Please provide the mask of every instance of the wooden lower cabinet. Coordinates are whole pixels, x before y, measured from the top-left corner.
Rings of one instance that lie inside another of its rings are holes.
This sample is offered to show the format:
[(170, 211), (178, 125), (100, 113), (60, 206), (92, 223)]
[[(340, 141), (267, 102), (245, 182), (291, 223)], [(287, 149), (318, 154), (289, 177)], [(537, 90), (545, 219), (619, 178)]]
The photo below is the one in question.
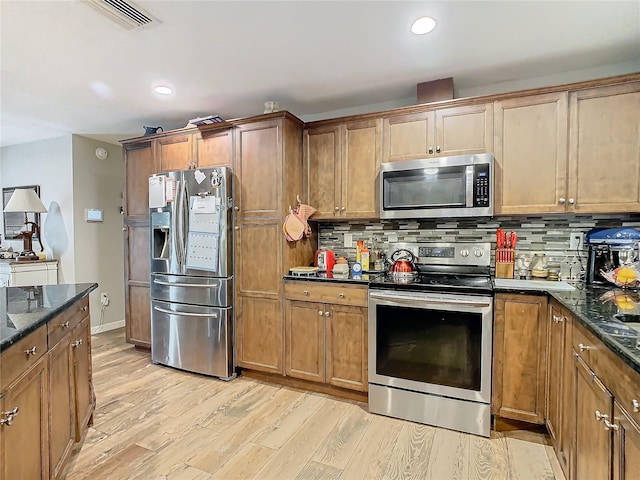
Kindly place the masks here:
[(545, 415), (545, 423), (551, 437), (557, 442), (561, 442), (561, 417), (563, 393), (563, 376), (565, 337), (565, 328), (566, 322), (564, 313), (558, 304), (552, 303), (550, 306), (547, 337), (547, 367), (546, 390)]
[(624, 409), (620, 405), (617, 401), (614, 401), (613, 416), (614, 414), (613, 441), (613, 480), (631, 480), (640, 477), (640, 427)]
[(296, 378), (325, 383), (325, 310), (323, 304), (309, 302), (287, 301), (285, 309), (285, 343), (286, 347), (285, 360), (285, 374)]
[(150, 276), (149, 227), (148, 223), (138, 223), (134, 222), (125, 227), (125, 300), (126, 340), (140, 347), (151, 348), (150, 296)]
[(504, 418), (539, 424), (545, 424), (544, 410), (546, 370), (547, 318), (547, 297), (542, 295), (497, 294), (495, 299), (494, 328), (494, 389), (492, 403), (492, 410), (494, 414)]
[[(44, 480), (49, 478), (49, 452), (48, 429), (49, 402), (48, 385), (48, 363), (46, 354), (19, 380), (6, 390), (0, 404), (0, 471), (2, 479), (15, 479)], [(9, 412), (16, 412), (11, 419)]]
[(236, 304), (236, 353), (238, 366), (259, 371), (282, 374), (283, 370), (283, 323), (281, 307), (281, 301), (276, 299), (237, 295)]
[(73, 363), (74, 367), (73, 376), (75, 407), (75, 440), (80, 441), (93, 413), (95, 405), (95, 399), (92, 384), (91, 341), (91, 328), (90, 317), (87, 316), (76, 326), (73, 332), (74, 341), (71, 345), (73, 353)]

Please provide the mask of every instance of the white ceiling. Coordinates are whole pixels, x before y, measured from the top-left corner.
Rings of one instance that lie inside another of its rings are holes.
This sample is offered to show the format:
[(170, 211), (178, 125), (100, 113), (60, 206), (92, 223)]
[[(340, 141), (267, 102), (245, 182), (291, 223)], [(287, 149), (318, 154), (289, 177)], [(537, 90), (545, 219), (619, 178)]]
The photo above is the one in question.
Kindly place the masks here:
[[(277, 100), (282, 108), (302, 117), (325, 112), (415, 96), (416, 83), (452, 76), (457, 89), (640, 60), (640, 1), (501, 2), (485, 1), (410, 2), (406, 1), (294, 1), (142, 1), (135, 2), (163, 22), (149, 29), (127, 31), (79, 1), (5, 1), (0, 2), (1, 76), (0, 145), (10, 145), (72, 133), (111, 139), (142, 135), (142, 125), (162, 125), (166, 129), (183, 127), (190, 118), (215, 113), (229, 119), (262, 113), (265, 100)], [(426, 14), (437, 19), (438, 26), (430, 35), (416, 36), (409, 32), (410, 22)], [(176, 94), (168, 98), (152, 93), (151, 85), (160, 82), (172, 84)]]

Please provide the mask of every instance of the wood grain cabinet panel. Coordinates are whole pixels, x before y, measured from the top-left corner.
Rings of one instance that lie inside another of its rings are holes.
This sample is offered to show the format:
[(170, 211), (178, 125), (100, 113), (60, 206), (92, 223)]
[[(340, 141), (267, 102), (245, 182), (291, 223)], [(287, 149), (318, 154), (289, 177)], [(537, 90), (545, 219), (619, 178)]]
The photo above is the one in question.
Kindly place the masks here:
[(193, 166), (193, 154), (192, 150), (193, 134), (181, 134), (166, 137), (162, 137), (154, 141), (156, 153), (155, 153), (160, 172), (165, 172), (177, 170), (184, 170)]
[(236, 352), (238, 365), (245, 368), (274, 373), (283, 374), (283, 329), (284, 325), (280, 299), (271, 299), (246, 296), (238, 296), (236, 304)]
[(280, 292), (282, 280), (281, 254), (278, 247), (283, 240), (282, 223), (278, 221), (243, 221), (238, 224), (238, 228), (235, 232), (236, 236), (236, 252), (243, 252), (236, 257), (237, 292), (242, 295), (246, 294), (276, 298)]
[(11, 425), (5, 424), (0, 426), (0, 479), (16, 479), (45, 480), (49, 478), (49, 451), (48, 418), (49, 414), (48, 379), (48, 364), (46, 354), (18, 381), (5, 391), (4, 396), (0, 401), (0, 412), (6, 412), (18, 409)]
[(493, 104), (480, 104), (475, 105), (438, 109), (435, 113), (435, 127), (436, 134), (435, 145), (435, 156), (443, 156), (464, 155), (491, 152), (493, 151)]
[(125, 268), (126, 286), (125, 293), (126, 315), (126, 327), (127, 341), (141, 347), (150, 348), (151, 343), (150, 330), (150, 278), (149, 243), (149, 224), (135, 225), (126, 226), (125, 239)]
[(613, 404), (612, 396), (582, 360), (578, 359), (575, 363), (576, 375), (576, 464), (576, 479), (610, 479), (612, 470), (612, 442), (611, 431), (604, 428), (605, 419), (611, 423)]
[(546, 361), (547, 323), (547, 301), (546, 296), (511, 294), (497, 294), (495, 302), (494, 331), (494, 376), (493, 413), (506, 418), (540, 424), (544, 423), (544, 412)]
[(73, 335), (74, 341), (72, 344), (73, 360), (74, 368), (73, 375), (75, 406), (75, 440), (80, 441), (94, 410), (95, 402), (91, 379), (92, 378), (90, 317), (88, 316), (74, 328)]
[(195, 159), (194, 160), (199, 168), (221, 166), (232, 167), (233, 161), (233, 130), (229, 129), (218, 131), (206, 132), (202, 134), (196, 134), (194, 138)]
[(566, 92), (531, 96), (497, 101), (494, 106), (495, 114), (495, 209), (497, 213), (506, 214), (537, 213), (561, 213), (565, 211), (567, 194), (568, 101)]
[(613, 409), (615, 427), (613, 433), (613, 480), (631, 480), (637, 478), (640, 473), (640, 427), (617, 401), (614, 401), (614, 411)]
[(286, 334), (285, 343), (285, 375), (318, 382), (325, 382), (325, 318), (323, 305), (310, 302), (286, 301), (285, 306), (285, 330)]
[(303, 143), (305, 167), (305, 186), (309, 203), (318, 210), (313, 218), (330, 218), (340, 215), (340, 207), (342, 186), (341, 169), (341, 125), (331, 125), (314, 128), (304, 129)]
[(565, 316), (563, 311), (556, 303), (552, 303), (550, 307), (550, 312), (548, 324), (547, 347), (547, 363), (546, 392), (545, 413), (546, 425), (550, 435), (557, 444), (561, 443), (561, 404), (563, 396), (563, 375), (564, 359), (565, 337)]
[(326, 382), (332, 385), (349, 389), (363, 391), (368, 391), (368, 380), (367, 359), (368, 351), (367, 318), (368, 308), (337, 305), (327, 305), (326, 310), (329, 314), (326, 318)]
[(127, 287), (126, 294), (127, 298), (126, 309), (127, 318), (126, 327), (126, 333), (127, 341), (141, 347), (150, 348), (151, 344), (150, 299), (150, 288), (145, 286), (134, 286), (132, 285)]
[(148, 201), (148, 177), (157, 170), (155, 164), (151, 142), (144, 142), (144, 143), (127, 146), (124, 150), (125, 164), (125, 173), (126, 179), (124, 197), (124, 213), (126, 217), (136, 217), (147, 218), (149, 214)]
[(384, 147), (383, 162), (401, 161), (426, 158), (435, 154), (435, 111), (427, 111), (413, 114), (384, 117), (383, 123), (383, 139)]
[(587, 212), (639, 212), (640, 205), (640, 82), (602, 87), (569, 93), (570, 117), (569, 179), (568, 196), (572, 202), (569, 206), (569, 211), (578, 213)]

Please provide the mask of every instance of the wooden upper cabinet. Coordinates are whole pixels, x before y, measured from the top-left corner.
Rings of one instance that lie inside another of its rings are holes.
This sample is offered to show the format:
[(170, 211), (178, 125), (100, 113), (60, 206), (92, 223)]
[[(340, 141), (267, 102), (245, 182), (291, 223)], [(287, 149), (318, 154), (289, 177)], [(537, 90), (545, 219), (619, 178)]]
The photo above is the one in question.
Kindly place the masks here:
[(239, 214), (241, 218), (261, 217), (277, 217), (283, 215), (282, 188), (282, 131), (281, 120), (270, 120), (268, 121), (252, 123), (238, 127), (235, 134), (236, 138), (236, 174), (239, 180), (239, 184), (236, 190), (236, 204), (239, 208)]
[(413, 114), (387, 117), (383, 119), (383, 137), (384, 149), (383, 162), (400, 161), (425, 158), (434, 155), (435, 123), (435, 111), (430, 111)]
[(164, 172), (178, 170), (184, 170), (193, 166), (193, 154), (192, 150), (193, 134), (186, 133), (165, 137), (161, 137), (154, 141), (155, 145), (157, 162), (159, 167), (159, 172)]
[(382, 151), (381, 120), (372, 120), (368, 121), (344, 123), (342, 131), (342, 190), (340, 209), (341, 215), (350, 218), (365, 217), (375, 217), (378, 211), (376, 182), (379, 174)]
[(199, 133), (194, 136), (194, 161), (198, 167), (212, 167), (221, 166), (232, 167), (233, 163), (233, 129), (223, 130)]
[(640, 82), (602, 87), (572, 92), (569, 95), (570, 115), (569, 182), (568, 186), (569, 210), (576, 213), (589, 212), (638, 212), (640, 208)]
[(544, 410), (546, 367), (547, 317), (547, 296), (512, 294), (497, 294), (495, 299), (494, 346), (494, 372), (493, 413), (502, 417), (544, 425)]
[(435, 113), (435, 129), (436, 133), (435, 144), (435, 156), (447, 156), (484, 153), (493, 151), (493, 104), (488, 104), (474, 105), (438, 109)]
[(568, 127), (568, 101), (566, 92), (555, 93), (503, 100), (495, 102), (495, 214), (545, 213), (561, 213), (565, 211), (566, 199)]
[(331, 125), (305, 129), (303, 136), (304, 162), (304, 182), (308, 195), (308, 203), (318, 210), (313, 218), (331, 218), (340, 215), (341, 189), (341, 125)]
[(145, 143), (127, 146), (125, 149), (125, 162), (126, 178), (125, 195), (124, 199), (125, 203), (125, 215), (128, 217), (137, 216), (147, 218), (149, 214), (148, 201), (148, 177), (157, 170), (156, 169), (151, 142), (145, 142)]

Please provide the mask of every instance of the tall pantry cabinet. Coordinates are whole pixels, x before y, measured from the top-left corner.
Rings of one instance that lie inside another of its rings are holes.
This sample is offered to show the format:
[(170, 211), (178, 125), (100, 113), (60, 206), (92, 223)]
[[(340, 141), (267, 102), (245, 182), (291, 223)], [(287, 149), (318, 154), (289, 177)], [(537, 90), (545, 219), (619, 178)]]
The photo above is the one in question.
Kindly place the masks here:
[(236, 298), (235, 307), (236, 329), (236, 362), (240, 367), (278, 374), (284, 374), (284, 321), (282, 276), (293, 266), (308, 264), (312, 260), (315, 243), (314, 238), (291, 243), (287, 242), (282, 231), (282, 224), (291, 207), (295, 207), (298, 196), (302, 198), (302, 122), (287, 112), (281, 112), (247, 120), (237, 127), (235, 134), (235, 172), (237, 180), (235, 194), (236, 221), (235, 230), (235, 258)]

